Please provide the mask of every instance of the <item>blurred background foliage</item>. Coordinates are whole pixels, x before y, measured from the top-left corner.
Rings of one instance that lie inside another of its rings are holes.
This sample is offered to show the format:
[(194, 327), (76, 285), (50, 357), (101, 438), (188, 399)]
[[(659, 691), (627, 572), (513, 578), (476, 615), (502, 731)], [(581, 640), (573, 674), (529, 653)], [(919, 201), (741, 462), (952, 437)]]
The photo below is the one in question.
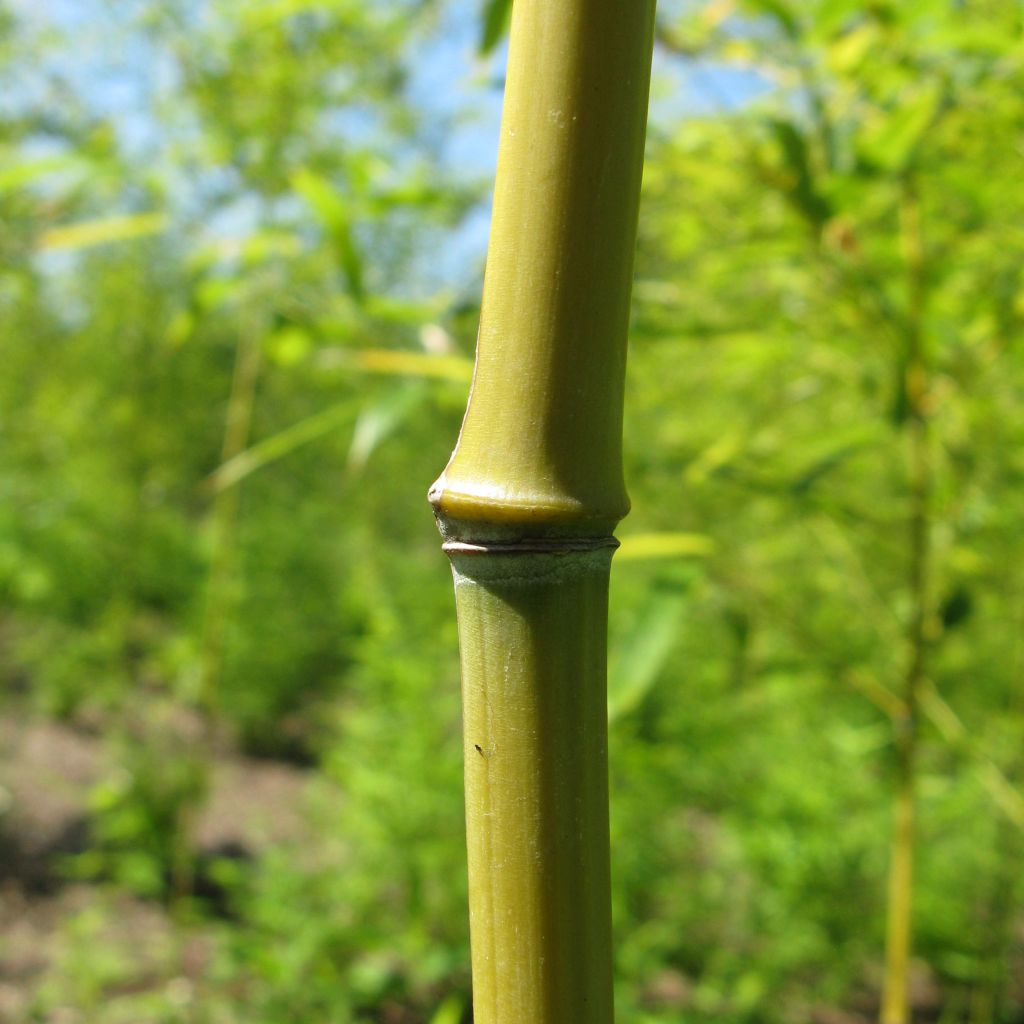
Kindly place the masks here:
[[(14, 1021), (461, 1024), (469, 1015), (457, 656), (450, 582), (424, 496), (456, 437), (471, 368), (508, 2), (455, 0), (56, 0), (43, 6), (0, 2), (0, 677), (2, 684), (0, 1019)], [(626, 446), (632, 509), (612, 584), (610, 703), (618, 1015), (623, 1021), (852, 1024), (877, 1015), (899, 719), (914, 655), (926, 665), (917, 697), (920, 833), (911, 996), (916, 1019), (983, 1024), (1024, 1020), (1024, 763), (1024, 390), (1020, 332), (1024, 308), (1024, 13), (1015, 1), (665, 0), (660, 9), (629, 365)], [(928, 572), (915, 574), (915, 536), (924, 544)]]

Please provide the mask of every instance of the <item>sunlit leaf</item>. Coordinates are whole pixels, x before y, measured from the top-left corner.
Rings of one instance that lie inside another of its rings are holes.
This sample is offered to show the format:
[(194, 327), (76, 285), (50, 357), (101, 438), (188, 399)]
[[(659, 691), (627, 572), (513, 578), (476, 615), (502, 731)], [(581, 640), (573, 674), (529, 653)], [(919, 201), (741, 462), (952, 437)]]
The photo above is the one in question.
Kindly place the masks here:
[(445, 306), (436, 302), (432, 303), (391, 296), (371, 295), (366, 298), (366, 310), (374, 319), (386, 321), (391, 324), (420, 328), (425, 321), (430, 321), (436, 318)]
[(83, 161), (75, 154), (62, 154), (31, 160), (26, 160), (0, 169), (0, 194), (28, 185), (47, 175), (83, 166)]
[(462, 383), (472, 380), (473, 362), (462, 356), (427, 353), (405, 350), (375, 349), (331, 349), (322, 353), (319, 360), (321, 366), (356, 368), (368, 372), (389, 375), (407, 376), (448, 380)]
[(833, 69), (842, 74), (848, 74), (857, 70), (868, 55), (872, 47), (877, 44), (879, 32), (877, 25), (872, 22), (867, 22), (840, 36), (828, 46), (828, 62)]
[(291, 366), (302, 362), (309, 354), (312, 348), (312, 338), (309, 331), (292, 324), (283, 327), (275, 332), (267, 341), (267, 350), (270, 357), (277, 364), (283, 366)]
[(49, 229), (40, 235), (38, 245), (41, 250), (74, 250), (117, 242), (132, 240), (160, 233), (166, 229), (169, 221), (166, 214), (159, 212), (150, 212), (140, 214), (115, 216), (79, 222)]
[(833, 36), (845, 25), (855, 18), (863, 18), (865, 14), (865, 6), (862, 0), (822, 0), (816, 5), (814, 21), (810, 28), (810, 36), (815, 39), (826, 38)]
[(294, 233), (276, 228), (261, 228), (236, 241), (237, 253), (248, 266), (255, 266), (278, 258), (296, 255), (301, 250), (300, 242)]
[(197, 307), (202, 310), (212, 310), (225, 306), (238, 299), (244, 290), (244, 281), (238, 277), (210, 277), (201, 281), (194, 289), (194, 298)]
[(879, 112), (865, 124), (858, 146), (861, 156), (870, 164), (883, 170), (894, 171), (904, 168), (910, 161), (916, 148), (933, 122), (940, 105), (942, 95), (940, 87), (935, 83), (927, 83), (907, 98), (895, 109), (886, 113)]
[(712, 553), (715, 546), (712, 538), (702, 534), (665, 532), (657, 533), (633, 534), (620, 538), (620, 547), (616, 555), (616, 561), (653, 560), (695, 557), (703, 557)]
[(431, 1019), (429, 1024), (460, 1024), (464, 1009), (464, 1001), (458, 994), (452, 994), (443, 1001)]
[(165, 337), (169, 345), (176, 348), (185, 343), (192, 333), (196, 324), (195, 312), (190, 307), (176, 311), (168, 325)]

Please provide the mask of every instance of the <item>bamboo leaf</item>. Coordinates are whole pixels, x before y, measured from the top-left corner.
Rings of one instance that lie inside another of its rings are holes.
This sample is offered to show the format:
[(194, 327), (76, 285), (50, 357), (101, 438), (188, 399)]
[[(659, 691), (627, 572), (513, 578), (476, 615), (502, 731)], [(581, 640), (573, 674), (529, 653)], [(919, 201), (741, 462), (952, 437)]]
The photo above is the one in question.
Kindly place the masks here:
[(324, 228), (334, 249), (345, 277), (349, 293), (358, 303), (365, 297), (362, 260), (353, 235), (349, 213), (340, 195), (327, 179), (308, 169), (302, 169), (292, 177), (292, 186), (308, 203)]
[(794, 40), (800, 38), (800, 24), (790, 4), (781, 0), (748, 0), (747, 6), (756, 13), (762, 13), (771, 18), (780, 26), (787, 38)]
[(351, 474), (357, 473), (364, 468), (373, 452), (381, 442), (394, 432), (397, 428), (426, 396), (426, 391), (420, 386), (402, 388), (386, 396), (382, 399), (367, 406), (358, 417), (347, 457), (346, 470)]
[(348, 403), (338, 403), (302, 420), (280, 432), (262, 440), (221, 465), (208, 477), (208, 484), (216, 492), (236, 485), (248, 476), (267, 465), (284, 457), (302, 446), (320, 438), (336, 427), (348, 409)]
[(391, 350), (362, 350), (355, 354), (354, 362), (362, 369), (378, 373), (406, 375), (450, 380), (464, 382), (471, 380), (473, 369), (472, 362), (464, 357), (433, 355), (409, 351)]
[[(348, 403), (337, 403), (296, 423), (285, 429), (260, 441), (218, 467), (208, 478), (207, 484), (215, 493), (233, 487), (255, 472), (285, 457), (301, 447), (325, 436), (343, 420), (349, 408)], [(348, 455), (347, 465), (348, 471), (357, 471), (363, 468), (374, 450), (401, 422), (426, 394), (421, 388), (399, 391), (384, 401), (368, 406), (359, 416)]]
[(160, 211), (136, 214), (114, 216), (79, 222), (49, 229), (39, 236), (38, 247), (43, 250), (76, 250), (115, 242), (126, 241), (157, 234), (165, 230), (168, 224), (168, 216)]
[(0, 170), (0, 194), (19, 188), (47, 175), (84, 166), (82, 160), (76, 155), (61, 154), (32, 160), (26, 160)]
[(658, 680), (677, 637), (679, 623), (685, 603), (685, 594), (678, 592), (656, 591), (637, 616), (633, 627), (620, 642), (612, 648), (609, 665), (609, 686), (608, 709), (609, 721), (613, 722), (637, 708)]
[(873, 46), (877, 45), (879, 33), (878, 25), (870, 20), (837, 37), (828, 47), (827, 52), (829, 65), (840, 74), (854, 74), (869, 55)]
[(357, 369), (372, 373), (444, 380), (465, 383), (472, 379), (473, 366), (472, 361), (461, 356), (429, 353), (406, 350), (374, 349), (332, 349), (320, 354), (320, 365), (330, 368), (340, 367)]
[(928, 680), (922, 690), (921, 705), (926, 715), (947, 742), (966, 753), (975, 760), (978, 775), (994, 802), (1011, 822), (1020, 828), (1024, 828), (1024, 795), (1007, 777), (998, 766), (973, 739), (957, 714), (936, 690), (934, 683)]
[(870, 439), (848, 442), (840, 446), (833, 451), (827, 453), (812, 463), (790, 484), (791, 491), (795, 494), (806, 494), (823, 478), (854, 456), (872, 444)]
[(429, 1024), (460, 1024), (463, 1015), (464, 1005), (461, 997), (456, 994), (452, 994), (443, 1001), (431, 1019)]
[(789, 174), (785, 187), (791, 202), (810, 224), (820, 228), (830, 217), (831, 211), (828, 202), (819, 192), (816, 186), (809, 144), (801, 130), (790, 121), (773, 118), (767, 122), (778, 144)]
[(660, 560), (670, 558), (693, 557), (703, 557), (712, 553), (715, 547), (713, 539), (705, 534), (665, 532), (628, 535), (620, 539), (620, 547), (616, 555), (616, 561)]
[(479, 49), (480, 55), (487, 55), (495, 48), (506, 32), (512, 8), (512, 0), (485, 0)]
[(732, 461), (747, 441), (746, 435), (738, 431), (721, 436), (710, 445), (687, 466), (685, 473), (686, 481), (692, 485), (702, 484), (718, 470)]
[(917, 148), (935, 119), (942, 99), (941, 88), (935, 83), (929, 83), (917, 90), (893, 111), (879, 114), (865, 125), (858, 147), (861, 155), (872, 166), (891, 172), (905, 168), (911, 161)]

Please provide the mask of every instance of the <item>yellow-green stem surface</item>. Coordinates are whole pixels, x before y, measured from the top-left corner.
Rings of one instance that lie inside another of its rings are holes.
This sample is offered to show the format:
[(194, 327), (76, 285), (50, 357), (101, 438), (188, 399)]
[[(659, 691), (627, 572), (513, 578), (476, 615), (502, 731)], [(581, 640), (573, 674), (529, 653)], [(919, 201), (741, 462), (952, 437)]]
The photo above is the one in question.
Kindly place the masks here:
[(466, 802), (475, 1024), (611, 1024), (613, 1019), (607, 776), (606, 619), (612, 529), (629, 508), (622, 477), (621, 436), (626, 339), (653, 34), (654, 0), (515, 0), (495, 196), (473, 386), (457, 449), (430, 494), (455, 572), (463, 678)]
[(475, 1024), (506, 1022), (612, 1024), (605, 657), (605, 636), (611, 547), (595, 551), (520, 555), (510, 553), (453, 555), (463, 668), (465, 781)]
[(621, 441), (625, 351), (653, 33), (654, 0), (517, 0), (514, 6), (493, 215), (472, 394), (456, 451), (431, 496), (442, 517), (537, 531), (560, 526), (573, 534), (608, 532), (629, 508), (622, 477)]

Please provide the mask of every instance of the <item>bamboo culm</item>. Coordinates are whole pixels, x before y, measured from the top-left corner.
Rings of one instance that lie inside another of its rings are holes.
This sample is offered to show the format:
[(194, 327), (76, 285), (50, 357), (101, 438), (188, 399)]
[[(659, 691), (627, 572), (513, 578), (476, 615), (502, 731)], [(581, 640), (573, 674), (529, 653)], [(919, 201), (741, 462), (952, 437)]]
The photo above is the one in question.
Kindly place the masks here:
[(455, 454), (429, 493), (454, 572), (462, 665), (466, 809), (475, 1024), (612, 1024), (606, 691), (607, 596), (614, 526), (629, 508), (622, 477), (621, 441), (625, 351), (653, 35), (654, 0), (519, 0), (514, 4), (497, 176), (474, 379)]
[(922, 693), (927, 677), (929, 645), (935, 630), (931, 578), (931, 496), (933, 488), (933, 468), (930, 455), (931, 424), (929, 406), (930, 366), (923, 328), (926, 297), (920, 202), (912, 175), (903, 184), (900, 212), (902, 245), (908, 296), (905, 390), (909, 428), (908, 534), (909, 550), (907, 588), (913, 606), (907, 629), (907, 666), (903, 686), (901, 713), (895, 719), (894, 745), (896, 760), (894, 814), (888, 885), (885, 970), (879, 1024), (906, 1024), (910, 1020), (909, 981), (913, 933), (913, 895), (917, 837), (917, 793), (918, 753)]

